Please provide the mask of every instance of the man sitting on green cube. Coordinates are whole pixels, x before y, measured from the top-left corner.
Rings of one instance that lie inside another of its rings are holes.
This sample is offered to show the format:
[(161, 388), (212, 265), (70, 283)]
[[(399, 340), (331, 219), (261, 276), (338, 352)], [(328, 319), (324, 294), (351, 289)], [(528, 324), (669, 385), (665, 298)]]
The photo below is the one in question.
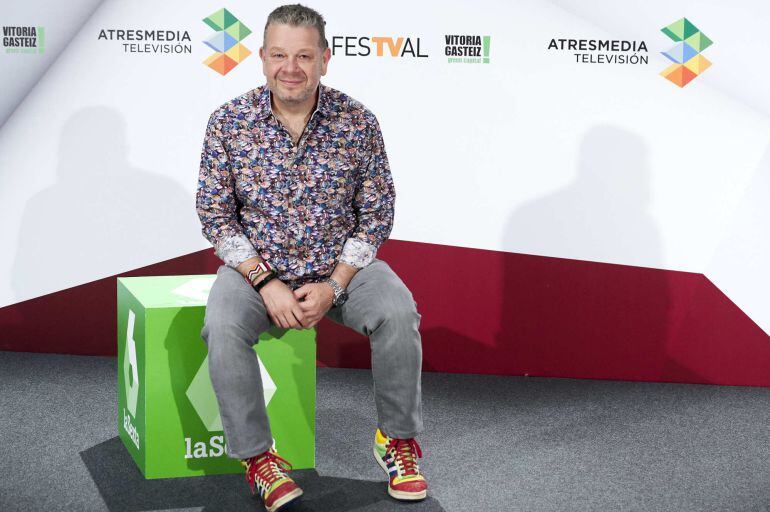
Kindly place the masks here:
[(415, 500), (426, 498), (427, 484), (416, 461), (422, 455), (415, 436), (422, 431), (420, 317), (410, 291), (386, 263), (374, 257), (391, 232), (394, 213), (395, 192), (378, 120), (365, 106), (345, 94), (320, 83), (331, 57), (320, 13), (298, 4), (278, 7), (268, 16), (260, 55), (267, 83), (222, 105), (210, 117), (205, 136), (197, 194), (197, 210), (205, 235), (223, 261), (209, 295), (202, 336), (208, 346), (210, 375), (219, 406), (229, 457), (242, 459), (252, 491), (259, 493), (268, 511), (272, 512), (297, 499), (303, 492), (285, 472), (291, 466), (275, 452), (261, 386), (260, 369), (252, 347), (261, 333), (273, 325), (284, 328), (312, 328), (325, 316), (369, 337), (378, 421), (373, 448), (375, 459), (389, 477), (388, 493), (396, 499)]

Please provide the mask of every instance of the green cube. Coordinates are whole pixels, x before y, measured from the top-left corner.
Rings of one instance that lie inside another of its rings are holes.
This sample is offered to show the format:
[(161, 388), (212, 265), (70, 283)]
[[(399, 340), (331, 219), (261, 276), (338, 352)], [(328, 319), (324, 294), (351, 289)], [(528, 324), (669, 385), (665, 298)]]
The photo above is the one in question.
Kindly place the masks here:
[[(207, 347), (200, 335), (203, 324), (207, 297), (215, 275), (118, 278), (118, 429), (121, 440), (145, 477), (149, 479), (243, 472), (240, 462), (226, 456), (226, 445), (217, 402), (209, 377)], [(314, 468), (315, 464), (315, 425), (316, 351), (314, 330), (276, 330), (263, 333), (254, 348), (259, 360), (267, 409), (276, 448), (296, 469)]]

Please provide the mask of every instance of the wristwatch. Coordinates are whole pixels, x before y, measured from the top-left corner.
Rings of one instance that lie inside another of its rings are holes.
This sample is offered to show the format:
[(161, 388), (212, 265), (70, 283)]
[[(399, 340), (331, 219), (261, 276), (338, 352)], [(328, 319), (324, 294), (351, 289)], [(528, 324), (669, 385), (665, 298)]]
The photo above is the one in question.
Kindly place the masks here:
[(333, 306), (338, 307), (342, 305), (347, 301), (348, 297), (347, 291), (342, 288), (334, 279), (330, 278), (323, 281), (327, 283), (333, 288), (334, 292)]

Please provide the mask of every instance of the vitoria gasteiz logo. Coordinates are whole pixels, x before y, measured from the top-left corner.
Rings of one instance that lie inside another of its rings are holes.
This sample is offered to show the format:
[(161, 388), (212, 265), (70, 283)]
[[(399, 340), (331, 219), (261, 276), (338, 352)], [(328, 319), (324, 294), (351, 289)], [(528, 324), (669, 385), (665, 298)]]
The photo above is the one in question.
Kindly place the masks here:
[(250, 55), (252, 52), (240, 42), (251, 34), (251, 30), (226, 9), (222, 8), (202, 20), (218, 33), (203, 42), (216, 52), (203, 61), (207, 66), (224, 76)]
[(2, 26), (2, 45), (5, 49), (5, 53), (22, 53), (26, 54), (37, 53), (42, 54), (45, 50), (45, 29), (41, 26)]
[(677, 43), (670, 49), (661, 53), (674, 63), (663, 71), (660, 75), (682, 88), (712, 65), (711, 62), (700, 53), (711, 45), (712, 41), (692, 23), (687, 18), (683, 18), (661, 29), (664, 34)]

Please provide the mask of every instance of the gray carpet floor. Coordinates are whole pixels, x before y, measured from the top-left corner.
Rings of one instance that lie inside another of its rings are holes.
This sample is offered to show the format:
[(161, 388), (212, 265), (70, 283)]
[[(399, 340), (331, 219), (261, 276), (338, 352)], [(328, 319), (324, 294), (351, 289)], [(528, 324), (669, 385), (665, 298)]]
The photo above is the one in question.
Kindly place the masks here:
[[(430, 483), (430, 498), (417, 504), (397, 504), (386, 495), (384, 475), (371, 458), (370, 445), (375, 421), (370, 371), (318, 369), (317, 469), (294, 472), (306, 497), (293, 511), (678, 511), (770, 511), (770, 389), (425, 373), (423, 379), (426, 431), (419, 439), (426, 457), (420, 463)], [(116, 362), (115, 358), (0, 352), (0, 511), (52, 510), (169, 511), (262, 510), (240, 474), (145, 481), (117, 439)]]

